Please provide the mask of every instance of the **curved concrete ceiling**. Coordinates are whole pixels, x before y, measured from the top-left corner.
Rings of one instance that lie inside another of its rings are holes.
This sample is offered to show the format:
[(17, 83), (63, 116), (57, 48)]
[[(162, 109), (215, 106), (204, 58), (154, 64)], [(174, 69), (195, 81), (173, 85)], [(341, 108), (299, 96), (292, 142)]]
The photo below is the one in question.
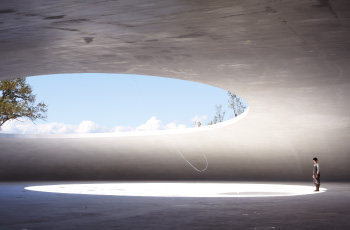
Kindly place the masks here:
[[(0, 4), (0, 80), (17, 77), (63, 73), (122, 73), (150, 75), (182, 79), (204, 83), (237, 93), (249, 104), (249, 112), (244, 119), (227, 127), (196, 133), (134, 137), (88, 138), (79, 139), (65, 138), (33, 138), (29, 139), (0, 137), (0, 180), (76, 179), (211, 179), (254, 180), (311, 180), (312, 158), (316, 155), (320, 160), (320, 166), (324, 180), (348, 180), (350, 176), (349, 164), (350, 160), (350, 48), (350, 3), (345, 0), (262, 1), (258, 0), (220, 1), (147, 0), (93, 1), (57, 1), (39, 0), (33, 1), (3, 0)], [(207, 170), (201, 172), (194, 170), (188, 162), (199, 169), (205, 167), (205, 156), (209, 163)]]

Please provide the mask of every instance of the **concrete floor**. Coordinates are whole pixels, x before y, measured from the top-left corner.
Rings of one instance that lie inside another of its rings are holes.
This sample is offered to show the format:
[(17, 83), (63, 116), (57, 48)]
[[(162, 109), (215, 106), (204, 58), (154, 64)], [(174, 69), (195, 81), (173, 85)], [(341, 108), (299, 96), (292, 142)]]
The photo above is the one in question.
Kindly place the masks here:
[[(12, 183), (0, 183), (0, 230), (25, 229), (29, 230), (36, 229), (116, 229), (259, 229), (350, 229), (350, 183), (335, 183), (323, 182), (322, 187), (328, 188), (327, 192), (315, 195), (309, 195), (285, 197), (253, 198), (168, 198), (79, 195), (50, 193), (29, 191), (23, 188), (30, 186), (49, 184), (74, 183), (72, 182), (14, 182)], [(312, 185), (312, 182), (302, 182), (284, 183), (280, 184)]]

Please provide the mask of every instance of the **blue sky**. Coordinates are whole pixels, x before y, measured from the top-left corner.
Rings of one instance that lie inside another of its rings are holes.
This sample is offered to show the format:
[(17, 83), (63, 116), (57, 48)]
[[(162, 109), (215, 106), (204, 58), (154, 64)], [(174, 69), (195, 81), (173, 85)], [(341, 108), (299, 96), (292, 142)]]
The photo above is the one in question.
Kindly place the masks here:
[(104, 74), (92, 73), (90, 74), (63, 74), (28, 77), (27, 82), (32, 86), (34, 94), (37, 94), (37, 101), (44, 101), (48, 106), (48, 118), (46, 122), (40, 120), (36, 121), (37, 125), (52, 123), (57, 123), (73, 125), (78, 125), (85, 121), (91, 121), (101, 127), (110, 128), (118, 126), (136, 127), (144, 124), (153, 117), (153, 121), (160, 121), (163, 125), (170, 124), (182, 125), (188, 127), (194, 127), (193, 120), (197, 118), (201, 120), (203, 124), (207, 124), (215, 115), (215, 105), (222, 104), (225, 111), (226, 109), (226, 119), (229, 119), (232, 114), (232, 109), (228, 108), (228, 96), (226, 90), (203, 84), (182, 80), (160, 77), (136, 75), (116, 74)]

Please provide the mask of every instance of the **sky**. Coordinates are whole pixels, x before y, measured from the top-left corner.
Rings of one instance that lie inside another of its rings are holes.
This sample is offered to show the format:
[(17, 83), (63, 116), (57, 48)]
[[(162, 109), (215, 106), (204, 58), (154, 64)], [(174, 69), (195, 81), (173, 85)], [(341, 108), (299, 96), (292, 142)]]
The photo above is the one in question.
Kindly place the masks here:
[(124, 74), (106, 74), (93, 73), (89, 74), (63, 74), (27, 77), (27, 83), (31, 85), (37, 101), (42, 101), (48, 105), (47, 121), (37, 120), (34, 125), (31, 121), (11, 121), (4, 124), (1, 133), (18, 133), (29, 134), (44, 133), (48, 134), (55, 133), (85, 133), (108, 132), (147, 131), (153, 130), (172, 129), (194, 127), (194, 121), (201, 121), (204, 126), (215, 117), (215, 105), (222, 104), (222, 108), (226, 111), (225, 120), (232, 118), (233, 110), (228, 107), (228, 98), (227, 91), (219, 88), (195, 82), (161, 77)]

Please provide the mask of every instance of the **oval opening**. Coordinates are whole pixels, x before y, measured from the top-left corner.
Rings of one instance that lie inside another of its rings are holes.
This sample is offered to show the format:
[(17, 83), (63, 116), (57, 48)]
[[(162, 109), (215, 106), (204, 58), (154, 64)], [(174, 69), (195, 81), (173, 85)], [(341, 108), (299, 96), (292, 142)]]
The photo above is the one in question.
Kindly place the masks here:
[(89, 73), (91, 74), (58, 74), (27, 77), (25, 82), (30, 85), (36, 97), (36, 102), (43, 102), (47, 105), (46, 120), (37, 119), (33, 122), (25, 118), (14, 119), (3, 124), (0, 132), (12, 134), (76, 134), (99, 133), (129, 133), (165, 130), (182, 130), (190, 128), (202, 129), (211, 126), (216, 126), (220, 123), (235, 120), (247, 110), (248, 106), (244, 100), (231, 92), (219, 88), (204, 84), (183, 80), (168, 78), (142, 75)]

